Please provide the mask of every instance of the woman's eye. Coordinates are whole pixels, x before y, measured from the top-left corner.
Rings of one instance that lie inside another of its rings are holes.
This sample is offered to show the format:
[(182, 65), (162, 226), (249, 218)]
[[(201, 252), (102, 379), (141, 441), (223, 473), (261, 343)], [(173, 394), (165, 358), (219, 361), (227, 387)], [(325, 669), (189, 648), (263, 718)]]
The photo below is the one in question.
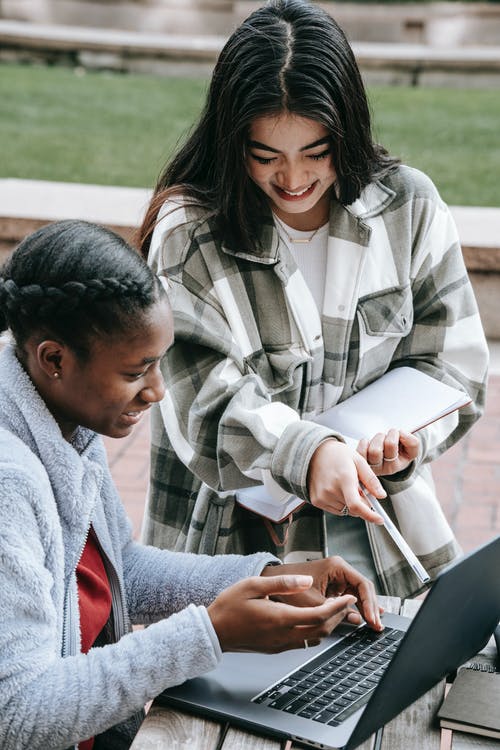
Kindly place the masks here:
[(325, 158), (326, 157), (330, 154), (330, 149), (328, 149), (323, 152), (316, 154), (310, 155), (309, 159), (310, 158), (314, 160), (318, 161)]
[(132, 379), (138, 379), (145, 375), (145, 371), (137, 373), (128, 373), (127, 376), (128, 377)]
[(262, 165), (267, 165), (274, 161), (276, 159), (272, 158), (267, 158), (258, 156), (254, 154), (251, 154), (252, 158), (258, 163)]

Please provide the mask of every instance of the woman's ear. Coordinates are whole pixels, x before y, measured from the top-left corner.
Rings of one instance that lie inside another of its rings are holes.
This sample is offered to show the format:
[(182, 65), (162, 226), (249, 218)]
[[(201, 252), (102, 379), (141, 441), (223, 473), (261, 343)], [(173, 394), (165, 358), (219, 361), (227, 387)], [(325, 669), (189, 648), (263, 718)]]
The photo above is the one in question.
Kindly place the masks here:
[(67, 361), (70, 353), (65, 344), (52, 340), (45, 340), (38, 344), (36, 351), (36, 357), (39, 368), (52, 380), (61, 378), (67, 365)]

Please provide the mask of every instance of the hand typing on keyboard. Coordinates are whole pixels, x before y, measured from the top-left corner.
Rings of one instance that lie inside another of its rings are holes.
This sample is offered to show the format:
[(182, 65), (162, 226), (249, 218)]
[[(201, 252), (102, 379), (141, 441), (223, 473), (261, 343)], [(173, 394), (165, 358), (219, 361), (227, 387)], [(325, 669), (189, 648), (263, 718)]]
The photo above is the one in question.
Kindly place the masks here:
[(321, 603), (327, 598), (350, 594), (356, 597), (357, 610), (350, 609), (346, 618), (349, 623), (358, 625), (364, 619), (369, 626), (375, 630), (379, 631), (383, 629), (380, 616), (384, 609), (379, 606), (373, 583), (362, 575), (340, 557), (336, 556), (306, 563), (286, 564), (279, 566), (267, 566), (262, 572), (261, 576), (271, 576), (279, 574), (307, 574), (313, 577), (313, 586), (296, 594), (286, 596), (286, 602), (298, 606), (310, 606)]
[[(383, 630), (378, 603), (373, 584), (338, 556), (304, 563), (265, 566), (260, 577), (246, 578), (221, 592), (208, 608), (208, 612), (223, 651), (258, 651), (273, 653), (293, 648), (316, 645), (343, 621), (359, 624), (364, 618), (374, 632)], [(352, 609), (355, 602), (359, 608), (358, 612)]]

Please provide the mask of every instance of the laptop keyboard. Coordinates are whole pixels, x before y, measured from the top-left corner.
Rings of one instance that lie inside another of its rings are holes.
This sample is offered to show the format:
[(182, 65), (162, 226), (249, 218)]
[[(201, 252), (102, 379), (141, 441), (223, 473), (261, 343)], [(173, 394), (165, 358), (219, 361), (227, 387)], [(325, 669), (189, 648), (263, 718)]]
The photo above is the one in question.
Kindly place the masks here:
[(405, 636), (405, 632), (388, 627), (379, 633), (362, 626), (282, 680), (254, 698), (253, 701), (275, 709), (333, 726), (337, 726), (361, 707), (366, 704), (398, 647), (400, 640)]

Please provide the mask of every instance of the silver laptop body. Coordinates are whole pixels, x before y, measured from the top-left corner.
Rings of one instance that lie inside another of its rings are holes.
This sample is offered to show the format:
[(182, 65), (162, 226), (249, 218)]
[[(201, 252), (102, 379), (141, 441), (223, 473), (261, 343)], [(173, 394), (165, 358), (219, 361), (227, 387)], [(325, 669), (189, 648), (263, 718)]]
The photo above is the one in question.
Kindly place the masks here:
[(329, 649), (342, 650), (345, 638), (354, 630), (348, 626), (342, 626), (315, 648), (288, 651), (275, 655), (226, 653), (217, 668), (204, 676), (165, 691), (158, 699), (162, 703), (205, 716), (227, 721), (264, 734), (293, 740), (313, 747), (352, 750), (447, 675), (484, 647), (500, 619), (500, 536), (456, 562), (438, 576), (417, 614), (412, 620), (393, 614), (385, 614), (382, 621), (389, 628), (404, 632), (367, 703), (336, 725), (305, 717), (269, 706), (270, 700), (261, 701), (263, 695), (274, 696), (273, 687), (287, 682), (287, 676), (304, 667), (308, 674), (308, 684), (316, 678), (315, 659)]

